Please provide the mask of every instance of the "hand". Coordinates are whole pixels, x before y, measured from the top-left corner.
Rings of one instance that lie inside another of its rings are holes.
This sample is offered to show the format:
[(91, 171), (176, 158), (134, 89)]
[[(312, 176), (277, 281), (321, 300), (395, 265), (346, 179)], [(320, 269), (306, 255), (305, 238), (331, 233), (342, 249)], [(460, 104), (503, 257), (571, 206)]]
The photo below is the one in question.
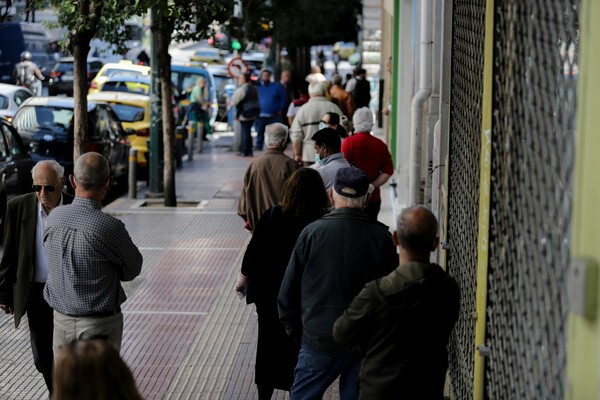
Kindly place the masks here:
[(13, 314), (13, 308), (8, 305), (0, 304), (0, 309), (6, 314)]
[(236, 294), (240, 299), (242, 299), (246, 296), (248, 284), (248, 278), (242, 274), (240, 273), (234, 287)]
[(302, 166), (303, 165), (302, 156), (301, 154), (298, 154), (294, 156), (294, 159), (299, 166)]

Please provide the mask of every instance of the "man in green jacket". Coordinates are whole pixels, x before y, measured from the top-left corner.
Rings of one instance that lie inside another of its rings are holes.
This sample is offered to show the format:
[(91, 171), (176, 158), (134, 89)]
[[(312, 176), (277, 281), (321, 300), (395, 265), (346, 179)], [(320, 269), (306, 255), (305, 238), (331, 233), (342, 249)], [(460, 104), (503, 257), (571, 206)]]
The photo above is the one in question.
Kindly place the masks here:
[(334, 324), (333, 331), (334, 338), (340, 343), (358, 350), (364, 357), (361, 368), (359, 381), (362, 399), (443, 399), (443, 390), (448, 361), (447, 346), (450, 334), (458, 317), (460, 297), (457, 282), (438, 265), (429, 262), (430, 253), (438, 247), (437, 219), (426, 207), (416, 206), (402, 210), (397, 221), (397, 231), (392, 235), (400, 250), (400, 265), (389, 275), (368, 283)]

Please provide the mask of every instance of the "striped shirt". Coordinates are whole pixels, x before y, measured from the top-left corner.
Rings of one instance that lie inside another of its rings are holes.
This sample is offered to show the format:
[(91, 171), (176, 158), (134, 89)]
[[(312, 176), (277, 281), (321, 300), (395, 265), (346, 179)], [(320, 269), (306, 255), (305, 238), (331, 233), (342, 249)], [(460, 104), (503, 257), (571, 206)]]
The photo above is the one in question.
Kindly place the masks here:
[(84, 316), (114, 310), (127, 299), (119, 281), (129, 281), (135, 278), (141, 271), (143, 259), (138, 249), (132, 241), (123, 223), (119, 220), (101, 211), (101, 204), (94, 200), (76, 197), (70, 205), (56, 207), (48, 217), (47, 226), (44, 236), (44, 243), (48, 264), (48, 277), (44, 291), (44, 298), (53, 309), (65, 315)]

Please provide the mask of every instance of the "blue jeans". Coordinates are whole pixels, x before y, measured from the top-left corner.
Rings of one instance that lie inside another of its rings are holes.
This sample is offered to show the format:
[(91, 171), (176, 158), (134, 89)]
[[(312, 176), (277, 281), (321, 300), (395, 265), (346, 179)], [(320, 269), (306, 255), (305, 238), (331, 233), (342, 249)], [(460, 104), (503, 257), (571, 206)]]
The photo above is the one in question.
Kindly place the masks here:
[(257, 150), (262, 150), (264, 145), (264, 134), (266, 126), (273, 123), (282, 122), (278, 116), (273, 116), (271, 117), (259, 117), (256, 121), (254, 126), (256, 130), (257, 134), (256, 141), (256, 146), (255, 146)]
[(325, 392), (334, 381), (340, 376), (339, 386), (340, 400), (357, 400), (359, 396), (358, 385), (358, 378), (360, 367), (361, 359), (356, 356), (346, 354), (342, 355), (331, 355), (313, 350), (302, 344), (295, 372), (294, 382), (291, 391), (290, 400), (320, 400)]

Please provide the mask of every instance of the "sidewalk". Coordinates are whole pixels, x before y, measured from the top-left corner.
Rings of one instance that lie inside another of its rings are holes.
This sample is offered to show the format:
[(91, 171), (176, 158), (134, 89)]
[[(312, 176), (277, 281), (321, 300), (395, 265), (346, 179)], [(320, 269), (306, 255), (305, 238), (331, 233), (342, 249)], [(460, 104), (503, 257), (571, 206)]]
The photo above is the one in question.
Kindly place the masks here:
[[(226, 146), (234, 141), (230, 133), (222, 134), (205, 147), (203, 154), (195, 154), (193, 163), (184, 160), (182, 169), (177, 171), (176, 182), (179, 208), (163, 208), (161, 200), (144, 200), (145, 187), (139, 183), (138, 200), (118, 199), (103, 210), (122, 220), (144, 256), (144, 264), (141, 276), (125, 286), (128, 299), (123, 305), (124, 321), (124, 338), (121, 354), (133, 371), (139, 389), (145, 399), (257, 399), (253, 373), (256, 345), (257, 323), (254, 307), (248, 306), (234, 295), (233, 288), (249, 236), (235, 212), (245, 170), (252, 159), (239, 157)], [(0, 345), (4, 349), (0, 358), (0, 399), (46, 399), (45, 385), (32, 363), (26, 319), (16, 331), (12, 318), (0, 317)], [(390, 225), (389, 196), (384, 190), (381, 220)], [(329, 390), (324, 399), (338, 399), (337, 387)], [(288, 399), (287, 393), (276, 391), (273, 399)]]

